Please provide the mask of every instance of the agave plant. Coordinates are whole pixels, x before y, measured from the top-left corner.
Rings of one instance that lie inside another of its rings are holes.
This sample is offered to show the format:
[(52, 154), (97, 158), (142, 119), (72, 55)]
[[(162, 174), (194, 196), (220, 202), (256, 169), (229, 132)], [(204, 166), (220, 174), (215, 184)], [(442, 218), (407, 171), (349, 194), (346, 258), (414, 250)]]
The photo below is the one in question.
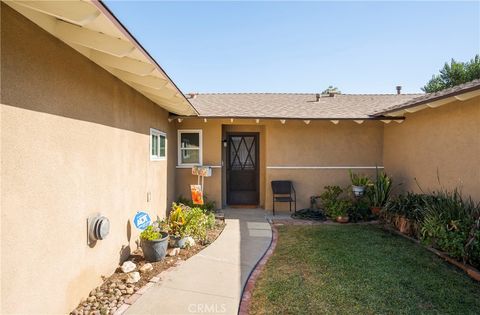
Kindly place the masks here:
[(349, 169), (349, 173), (352, 185), (355, 186), (362, 186), (364, 187), (370, 184), (370, 179), (366, 176), (362, 174), (358, 174), (353, 172), (350, 170)]
[(385, 172), (380, 172), (379, 173), (377, 169), (376, 179), (374, 183), (370, 187), (368, 195), (371, 203), (371, 206), (380, 208), (385, 206), (389, 198), (392, 186), (392, 182), (391, 178), (387, 176)]

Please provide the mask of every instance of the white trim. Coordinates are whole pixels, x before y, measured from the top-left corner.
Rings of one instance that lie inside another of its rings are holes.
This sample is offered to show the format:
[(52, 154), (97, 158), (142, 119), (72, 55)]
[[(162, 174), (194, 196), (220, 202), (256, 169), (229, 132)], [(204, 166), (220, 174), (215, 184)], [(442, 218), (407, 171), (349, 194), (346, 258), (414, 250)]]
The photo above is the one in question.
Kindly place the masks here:
[[(202, 129), (179, 129), (177, 132), (177, 165), (180, 166), (184, 166), (187, 168), (194, 166), (200, 166), (202, 165), (203, 155), (203, 140)], [(189, 150), (198, 150), (199, 152), (199, 162), (197, 163), (182, 163), (181, 154), (182, 154), (181, 141), (181, 134), (184, 133), (198, 133), (199, 135), (199, 147), (198, 149), (194, 148), (189, 148)]]
[[(167, 137), (166, 133), (157, 129), (151, 128), (150, 127), (149, 146), (149, 151), (150, 161), (163, 161), (167, 159), (167, 146), (168, 148), (167, 141)], [(152, 135), (156, 135), (158, 138), (158, 152), (159, 156), (156, 156), (152, 155)], [(163, 136), (165, 139), (165, 156), (160, 156), (160, 136)]]
[[(185, 165), (176, 165), (176, 168), (179, 169), (188, 169), (192, 167), (193, 166)], [(202, 165), (208, 167), (209, 167), (213, 169), (218, 169), (223, 167), (220, 165)]]
[(265, 168), (270, 169), (374, 169), (379, 168), (377, 169), (382, 169), (385, 167), (383, 166), (268, 166)]

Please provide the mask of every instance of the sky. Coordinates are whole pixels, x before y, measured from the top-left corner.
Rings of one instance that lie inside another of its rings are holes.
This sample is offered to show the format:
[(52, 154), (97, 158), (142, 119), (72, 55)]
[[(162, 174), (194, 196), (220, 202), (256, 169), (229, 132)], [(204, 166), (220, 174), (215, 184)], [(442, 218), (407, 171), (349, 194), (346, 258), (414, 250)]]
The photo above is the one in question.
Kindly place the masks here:
[(480, 52), (480, 1), (462, 2), (429, 1), (425, 2), (366, 2), (362, 1), (348, 2), (234, 2), (218, 1), (214, 2), (114, 1), (109, 0), (106, 4), (131, 33), (162, 67), (183, 92), (320, 92), (332, 85), (339, 88), (343, 93), (395, 93), (395, 85), (402, 85), (402, 92), (409, 93), (421, 92), (420, 88), (452, 58), (458, 61), (468, 61)]

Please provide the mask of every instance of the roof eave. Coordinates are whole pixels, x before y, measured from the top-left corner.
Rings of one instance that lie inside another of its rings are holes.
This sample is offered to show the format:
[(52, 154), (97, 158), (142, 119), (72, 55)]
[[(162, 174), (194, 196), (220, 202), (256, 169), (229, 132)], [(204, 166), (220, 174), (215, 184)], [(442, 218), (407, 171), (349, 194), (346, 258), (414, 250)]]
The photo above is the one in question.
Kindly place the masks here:
[(104, 69), (167, 111), (183, 115), (199, 115), (195, 108), (160, 66), (118, 20), (101, 0), (73, 1), (18, 1), (12, 0), (5, 3), (40, 27)]
[(475, 86), (456, 91), (436, 97), (428, 98), (421, 97), (422, 99), (417, 102), (403, 106), (397, 107), (376, 113), (373, 115), (376, 116), (397, 117), (398, 115), (402, 116), (406, 113), (413, 113), (421, 110), (427, 108), (435, 108), (451, 103), (455, 101), (465, 101), (477, 96), (480, 96), (480, 86)]
[(261, 116), (237, 116), (233, 115), (227, 116), (203, 115), (193, 116), (170, 115), (169, 120), (180, 119), (218, 119), (222, 120), (227, 119), (240, 119), (257, 120), (255, 119), (264, 120), (301, 120), (299, 121), (308, 120), (315, 120), (322, 121), (320, 120), (328, 121), (335, 120), (333, 121), (353, 120), (369, 120), (373, 121), (384, 120), (403, 120), (406, 118), (401, 116), (397, 117), (382, 116), (360, 117), (283, 117), (271, 116), (267, 117)]

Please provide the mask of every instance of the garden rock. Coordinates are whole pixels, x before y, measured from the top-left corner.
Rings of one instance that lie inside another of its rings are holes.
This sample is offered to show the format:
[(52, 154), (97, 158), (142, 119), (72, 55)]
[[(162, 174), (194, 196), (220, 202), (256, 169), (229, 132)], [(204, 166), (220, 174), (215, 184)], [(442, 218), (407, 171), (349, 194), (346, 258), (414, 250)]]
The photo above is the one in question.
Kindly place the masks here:
[(91, 296), (87, 298), (87, 300), (90, 304), (91, 303), (96, 301), (96, 297), (95, 296)]
[(178, 255), (180, 252), (180, 248), (173, 248), (169, 250), (167, 254), (168, 256), (172, 257)]
[(130, 261), (126, 261), (122, 264), (121, 268), (122, 272), (127, 273), (128, 273), (136, 269), (136, 265), (132, 262)]
[(153, 270), (153, 265), (151, 263), (147, 263), (145, 264), (139, 269), (141, 273), (143, 273)]
[(188, 247), (193, 247), (195, 244), (195, 239), (194, 241), (193, 237), (190, 237), (190, 236), (186, 238), (185, 242), (185, 246)]
[(139, 272), (132, 272), (128, 274), (127, 283), (135, 283), (139, 281), (140, 280), (140, 276)]

